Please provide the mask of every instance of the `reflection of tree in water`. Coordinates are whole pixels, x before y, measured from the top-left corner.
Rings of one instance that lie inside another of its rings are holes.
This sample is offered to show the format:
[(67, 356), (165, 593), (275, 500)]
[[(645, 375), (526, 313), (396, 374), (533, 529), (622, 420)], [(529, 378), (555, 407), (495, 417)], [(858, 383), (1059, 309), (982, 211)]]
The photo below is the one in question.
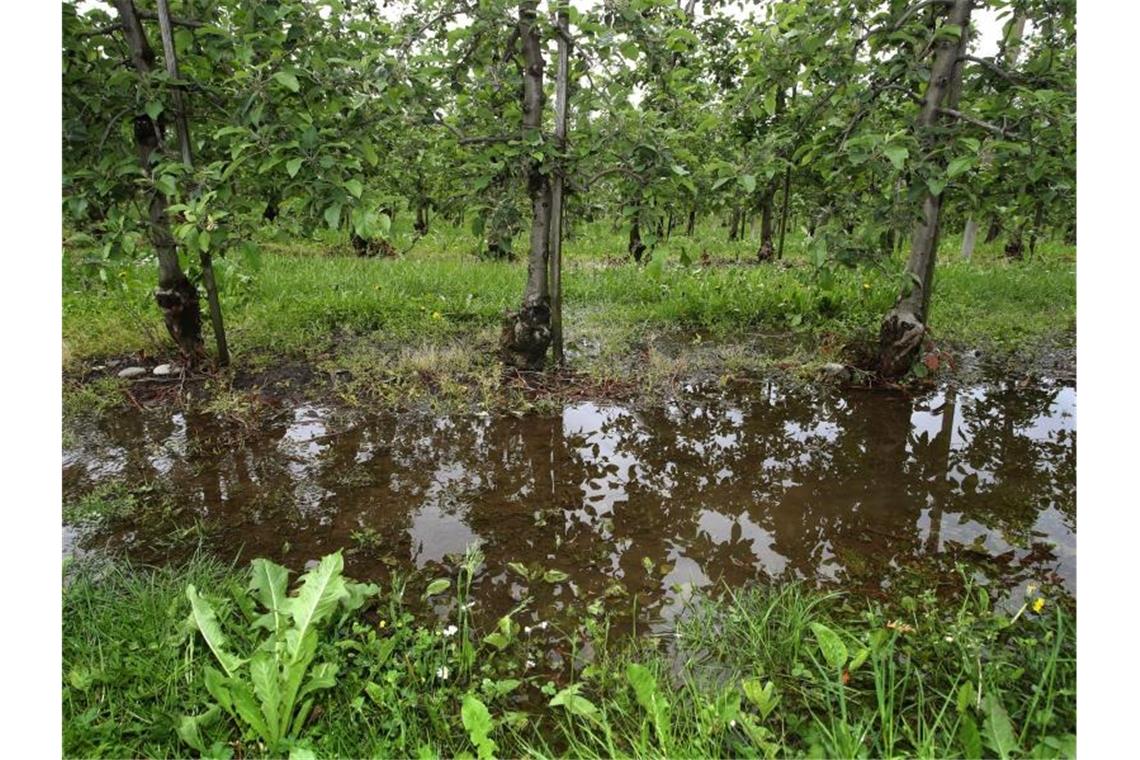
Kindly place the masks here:
[[(1075, 435), (1061, 411), (1072, 404), (1072, 388), (952, 390), (915, 401), (901, 394), (853, 392), (844, 397), (789, 393), (769, 385), (754, 396), (683, 402), (644, 411), (586, 403), (568, 406), (561, 417), (390, 417), (340, 419), (324, 410), (300, 407), (266, 429), (235, 439), (231, 430), (206, 416), (124, 416), (98, 430), (115, 477), (158, 479), (166, 496), (222, 526), (220, 553), (271, 556), (295, 565), (331, 550), (354, 545), (353, 532), (368, 529), (377, 537), (378, 550), (349, 555), (350, 570), (362, 577), (382, 574), (381, 558), (405, 567), (431, 565), (475, 538), (483, 541), (488, 570), (478, 582), (498, 610), (510, 605), (508, 590), (518, 579), (504, 570), (508, 562), (520, 561), (569, 573), (583, 599), (601, 596), (616, 578), (657, 605), (661, 591), (675, 584), (744, 583), (784, 573), (851, 583), (873, 583), (919, 556), (943, 559), (980, 536), (988, 553), (1004, 552), (1042, 528), (1042, 515), (1059, 514), (1064, 541), (1072, 536)], [(65, 485), (97, 473), (85, 451), (65, 469)], [(557, 607), (570, 595), (567, 587), (536, 584), (541, 603)], [(1024, 561), (1051, 568), (1059, 559), (1038, 545)]]

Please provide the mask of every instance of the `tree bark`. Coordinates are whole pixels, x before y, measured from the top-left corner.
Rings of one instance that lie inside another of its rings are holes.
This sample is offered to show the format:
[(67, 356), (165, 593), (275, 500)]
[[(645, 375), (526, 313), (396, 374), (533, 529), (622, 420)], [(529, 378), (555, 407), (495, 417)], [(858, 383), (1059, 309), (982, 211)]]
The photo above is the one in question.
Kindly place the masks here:
[[(562, 294), (561, 279), (562, 230), (563, 226), (565, 167), (561, 162), (553, 177), (550, 238), (551, 334), (554, 360), (557, 366), (562, 366), (565, 362), (563, 343), (561, 299)], [(559, 65), (556, 82), (555, 119), (555, 139), (561, 160), (565, 159), (568, 125), (568, 78), (570, 47), (568, 12), (566, 4), (560, 4), (557, 12), (558, 56)]]
[[(206, 290), (211, 322), (215, 337), (219, 366), (228, 366), (230, 362), (228, 347), (219, 295), (212, 265), (212, 254), (207, 250), (199, 250), (199, 257), (203, 282)], [(157, 11), (163, 46), (165, 67), (168, 75), (174, 80), (179, 80), (179, 75), (173, 33), (168, 4), (168, 0), (157, 0)], [(177, 130), (183, 164), (192, 169), (192, 153), (188, 120), (185, 103), (181, 91), (176, 88), (172, 91), (175, 106)]]
[(964, 231), (961, 252), (962, 258), (966, 261), (970, 261), (975, 247), (978, 231), (978, 222), (971, 216), (967, 221)]
[[(897, 377), (908, 370), (927, 330), (926, 322), (935, 267), (942, 196), (926, 192), (922, 204), (922, 216), (913, 229), (910, 255), (906, 269), (909, 282), (883, 320), (880, 331), (878, 369), (884, 377)], [(937, 44), (922, 108), (916, 126), (920, 139), (929, 146), (931, 139), (931, 129), (939, 122), (939, 108), (945, 106), (952, 108), (958, 104), (949, 97), (957, 88), (954, 82), (954, 74), (961, 75), (958, 59), (962, 53), (964, 34), (955, 39), (941, 37)], [(954, 0), (946, 22), (963, 30), (968, 28), (973, 0)]]
[(1033, 223), (1030, 233), (1029, 248), (1029, 255), (1031, 259), (1034, 257), (1038, 236), (1042, 226), (1044, 215), (1044, 204), (1039, 201), (1036, 205)]
[(984, 241), (984, 242), (988, 244), (993, 242), (1000, 236), (1003, 226), (999, 217), (995, 215), (991, 218)]
[[(165, 196), (156, 188), (151, 190), (148, 213), (148, 233), (158, 259), (159, 277), (154, 299), (163, 313), (165, 326), (189, 365), (202, 358), (201, 316), (197, 290), (181, 269), (175, 241), (170, 229)], [(127, 42), (132, 63), (142, 78), (148, 77), (156, 59), (147, 39), (132, 0), (113, 0), (121, 22), (120, 27)], [(163, 128), (146, 114), (141, 112), (134, 117), (133, 132), (140, 163), (147, 177), (153, 179), (152, 162), (161, 147)]]
[(690, 209), (685, 232), (686, 236), (692, 236), (695, 230), (696, 216), (696, 209)]
[(628, 248), (630, 254), (639, 264), (646, 249), (646, 245), (642, 242), (640, 234), (640, 206), (633, 218), (630, 229)]
[[(502, 360), (507, 366), (538, 371), (544, 366), (546, 350), (551, 343), (548, 262), (550, 230), (551, 186), (538, 161), (527, 159), (528, 192), (532, 208), (532, 220), (528, 261), (528, 273), (521, 309), (505, 314), (500, 340)], [(523, 140), (541, 139), (544, 61), (536, 21), (538, 0), (520, 0), (518, 27), (524, 61), (522, 105)]]

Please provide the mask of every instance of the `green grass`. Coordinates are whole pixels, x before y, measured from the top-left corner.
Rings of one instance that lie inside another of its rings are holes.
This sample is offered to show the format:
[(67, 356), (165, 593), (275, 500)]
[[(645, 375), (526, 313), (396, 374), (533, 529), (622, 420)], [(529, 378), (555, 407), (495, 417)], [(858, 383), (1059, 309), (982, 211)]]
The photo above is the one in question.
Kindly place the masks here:
[[(476, 729), (486, 729), (500, 756), (662, 757), (827, 756), (1070, 756), (1075, 728), (1075, 622), (1069, 602), (1033, 590), (1008, 613), (995, 608), (982, 588), (969, 584), (953, 599), (922, 592), (882, 604), (826, 593), (795, 583), (696, 598), (673, 639), (613, 635), (604, 613), (587, 611), (566, 644), (577, 652), (584, 634), (594, 652), (580, 669), (537, 675), (524, 662), (540, 658), (532, 641), (493, 621), (471, 620), (462, 603), (470, 592), (465, 582), (479, 562), (476, 554), (448, 593), (456, 595), (449, 620), (424, 622), (410, 613), (423, 579), (398, 580), (367, 608), (335, 625), (319, 646), (317, 660), (338, 664), (335, 687), (322, 692), (297, 744), (322, 757), (473, 755)], [(253, 615), (246, 573), (200, 558), (178, 568), (148, 569), (121, 564), (73, 565), (63, 591), (63, 726), (65, 756), (186, 756), (176, 728), (184, 716), (205, 714), (212, 703), (202, 681), (212, 656), (186, 619), (190, 607), (184, 589), (192, 582), (212, 600), (222, 621)], [(264, 748), (223, 713), (203, 725), (202, 742), (219, 754), (262, 757)], [(252, 628), (225, 624), (231, 651), (250, 651), (260, 638)], [(463, 718), (462, 704), (475, 698), (487, 715)], [(490, 629), (509, 633), (493, 646), (483, 638)]]
[[(525, 263), (486, 261), (474, 257), (475, 240), (464, 230), (439, 225), (413, 252), (399, 259), (358, 259), (335, 237), (312, 242), (264, 240), (254, 252), (236, 252), (218, 263), (230, 346), (238, 369), (264, 370), (286, 359), (301, 359), (327, 371), (350, 370), (355, 380), (338, 389), (345, 401), (474, 398), (485, 404), (501, 403), (496, 352), (501, 315), (520, 302)], [(662, 245), (663, 267), (640, 267), (625, 259), (623, 235), (604, 222), (582, 226), (567, 247), (564, 300), (567, 344), (572, 367), (595, 381), (616, 380), (652, 393), (684, 372), (707, 370), (713, 377), (768, 367), (857, 358), (848, 347), (875, 340), (880, 319), (893, 303), (901, 283), (902, 257), (853, 268), (839, 266), (824, 278), (802, 258), (803, 235), (791, 234), (785, 264), (754, 265), (754, 241), (725, 243), (723, 230), (709, 222), (691, 238), (676, 236)], [(958, 261), (956, 240), (946, 240), (936, 279), (931, 320), (932, 333), (943, 346), (994, 349), (1011, 354), (1070, 340), (1075, 319), (1075, 268), (1072, 248), (1042, 243), (1034, 261), (1006, 262), (995, 247), (980, 249), (971, 263)], [(102, 358), (138, 353), (169, 358), (174, 353), (151, 297), (154, 273), (151, 263), (115, 262), (95, 269), (71, 251), (65, 255), (63, 326), (65, 365), (73, 378)], [(99, 386), (71, 382), (67, 409), (99, 408), (122, 395), (112, 381)], [(681, 265), (683, 250), (692, 262), (709, 252), (710, 266)], [(647, 359), (657, 362), (655, 376), (646, 376)], [(684, 348), (699, 344), (719, 350), (698, 352)]]

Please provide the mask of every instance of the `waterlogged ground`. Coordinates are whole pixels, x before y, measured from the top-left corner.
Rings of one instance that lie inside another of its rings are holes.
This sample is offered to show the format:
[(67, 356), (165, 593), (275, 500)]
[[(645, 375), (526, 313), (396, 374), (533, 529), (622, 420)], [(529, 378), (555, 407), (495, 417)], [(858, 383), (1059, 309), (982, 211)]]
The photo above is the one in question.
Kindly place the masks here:
[[(562, 620), (592, 605), (662, 629), (694, 588), (798, 576), (866, 594), (886, 593), (903, 578), (918, 575), (932, 586), (954, 586), (958, 561), (997, 588), (1047, 580), (1075, 592), (1075, 388), (1067, 383), (1002, 381), (912, 395), (889, 391), (814, 392), (764, 382), (716, 392), (698, 389), (663, 407), (646, 409), (592, 401), (568, 405), (559, 416), (368, 416), (313, 404), (279, 409), (268, 421), (245, 427), (209, 416), (167, 411), (122, 411), (74, 423), (67, 432), (62, 472), (70, 522), (64, 525), (64, 553), (114, 551), (152, 563), (183, 557), (200, 545), (226, 558), (270, 557), (295, 569), (328, 552), (344, 547), (348, 574), (365, 581), (418, 569), (416, 590), (433, 577), (454, 574), (455, 555), (479, 541), (487, 559), (473, 590), (484, 621), (524, 605), (515, 618), (523, 625)], [(96, 498), (119, 504), (114, 518), (86, 523), (81, 505)]]

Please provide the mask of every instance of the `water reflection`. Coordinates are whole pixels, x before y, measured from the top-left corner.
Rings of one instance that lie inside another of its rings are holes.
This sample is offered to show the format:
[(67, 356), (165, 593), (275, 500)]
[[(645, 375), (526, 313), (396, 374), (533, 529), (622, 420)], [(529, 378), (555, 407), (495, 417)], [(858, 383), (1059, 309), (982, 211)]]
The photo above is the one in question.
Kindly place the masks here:
[[(190, 415), (115, 415), (80, 430), (63, 463), (65, 493), (78, 494), (98, 483), (120, 479), (159, 483), (162, 496), (188, 506), (177, 519), (209, 518), (223, 550), (299, 564), (334, 548), (357, 546), (348, 569), (359, 577), (380, 577), (389, 566), (426, 567), (480, 539), (489, 564), (477, 590), (493, 608), (509, 608), (520, 592), (505, 563), (517, 561), (565, 571), (571, 581), (540, 590), (537, 605), (558, 611), (570, 597), (624, 599), (614, 591), (615, 580), (655, 615), (668, 615), (689, 590), (722, 580), (739, 585), (786, 575), (876, 588), (902, 569), (927, 561), (948, 569), (955, 559), (977, 559), (994, 575), (1012, 579), (1053, 575), (1075, 591), (1075, 389), (1067, 386), (983, 386), (937, 392), (915, 399), (899, 393), (853, 392), (845, 396), (815, 396), (767, 385), (757, 393), (683, 401), (649, 411), (588, 402), (565, 407), (560, 417), (351, 418), (309, 405), (237, 443), (212, 419)], [(137, 538), (130, 551), (146, 553), (146, 535), (166, 526), (131, 525), (123, 529)], [(359, 547), (360, 531), (372, 536), (366, 547)]]

